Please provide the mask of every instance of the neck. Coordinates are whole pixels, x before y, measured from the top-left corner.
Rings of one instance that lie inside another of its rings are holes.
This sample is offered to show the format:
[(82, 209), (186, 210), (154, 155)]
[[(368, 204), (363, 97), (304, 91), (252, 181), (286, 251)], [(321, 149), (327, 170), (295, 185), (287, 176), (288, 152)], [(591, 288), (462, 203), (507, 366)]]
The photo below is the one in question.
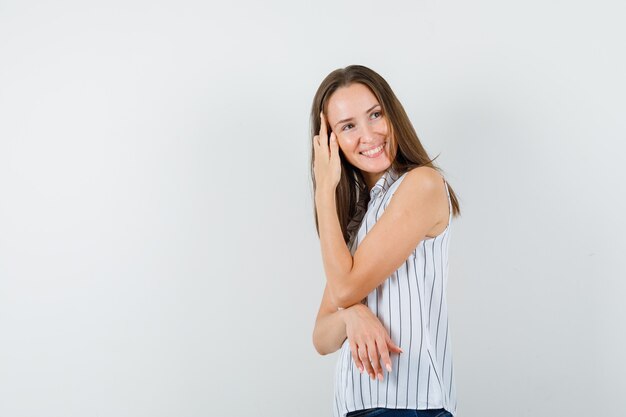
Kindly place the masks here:
[[(366, 172), (362, 171), (363, 176), (367, 184), (369, 190), (371, 190), (378, 181), (384, 174), (387, 170), (384, 171), (376, 173)], [(391, 166), (390, 168), (387, 169), (391, 169)]]

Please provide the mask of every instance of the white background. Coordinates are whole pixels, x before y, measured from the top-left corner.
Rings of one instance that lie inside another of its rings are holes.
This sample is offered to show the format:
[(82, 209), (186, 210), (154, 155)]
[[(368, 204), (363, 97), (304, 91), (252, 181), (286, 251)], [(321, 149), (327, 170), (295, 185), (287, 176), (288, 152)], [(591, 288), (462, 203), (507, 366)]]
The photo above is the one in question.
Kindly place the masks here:
[(618, 1), (391, 1), (253, 1), (222, 3), (199, 1), (0, 1), (0, 415), (8, 417), (329, 416), (332, 409), (332, 382), (336, 355), (318, 356), (310, 339), (325, 280), (314, 222), (308, 133), (310, 104), (318, 84), (333, 69), (356, 63), (371, 67), (386, 78), (404, 105), (427, 151), (437, 160), (460, 199), (462, 217), (454, 219), (450, 252), (449, 304), (460, 416), (623, 416), (626, 366), (624, 241), (626, 105), (624, 5)]

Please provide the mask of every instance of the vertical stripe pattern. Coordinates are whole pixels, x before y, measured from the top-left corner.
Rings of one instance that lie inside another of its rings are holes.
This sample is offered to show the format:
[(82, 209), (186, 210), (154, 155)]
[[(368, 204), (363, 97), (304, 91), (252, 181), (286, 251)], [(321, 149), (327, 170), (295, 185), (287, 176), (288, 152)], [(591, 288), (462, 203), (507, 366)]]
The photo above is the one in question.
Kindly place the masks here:
[[(368, 295), (364, 302), (381, 321), (392, 339), (405, 352), (401, 355), (391, 354), (393, 372), (390, 374), (384, 369), (384, 381), (371, 380), (368, 374), (360, 374), (352, 359), (347, 338), (340, 350), (335, 372), (333, 417), (343, 417), (351, 411), (380, 407), (398, 409), (431, 409), (444, 408), (456, 416), (457, 401), (452, 360), (451, 335), (448, 320), (446, 293), (448, 273), (448, 250), (452, 212), (452, 207), (448, 188), (445, 182), (449, 206), (448, 226), (439, 236), (423, 239), (399, 268)], [(370, 201), (365, 215), (350, 249), (353, 256), (359, 244), (380, 218), (406, 173), (401, 175), (390, 167), (370, 191)]]

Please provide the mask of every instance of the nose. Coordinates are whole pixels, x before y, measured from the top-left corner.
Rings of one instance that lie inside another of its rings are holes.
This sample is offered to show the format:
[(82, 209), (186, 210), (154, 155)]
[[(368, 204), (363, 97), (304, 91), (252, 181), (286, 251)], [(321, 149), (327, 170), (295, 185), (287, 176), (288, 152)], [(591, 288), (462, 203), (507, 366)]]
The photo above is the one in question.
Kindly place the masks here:
[(366, 123), (361, 125), (361, 133), (360, 138), (362, 142), (369, 143), (374, 141), (374, 136), (375, 136), (373, 127), (368, 123)]

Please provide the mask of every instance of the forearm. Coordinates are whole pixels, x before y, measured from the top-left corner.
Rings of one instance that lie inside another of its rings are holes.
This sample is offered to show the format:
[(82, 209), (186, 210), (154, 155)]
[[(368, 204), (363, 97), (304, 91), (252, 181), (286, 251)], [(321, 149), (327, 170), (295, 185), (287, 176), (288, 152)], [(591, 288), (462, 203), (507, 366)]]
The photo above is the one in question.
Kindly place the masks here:
[(336, 351), (340, 349), (347, 336), (346, 331), (345, 315), (347, 311), (346, 309), (342, 309), (335, 312), (323, 315), (318, 318), (315, 324), (313, 335), (313, 343), (318, 353), (325, 355)]
[(318, 217), (321, 250), (326, 278), (335, 305), (339, 307), (339, 301), (344, 297), (348, 287), (348, 277), (353, 265), (353, 258), (344, 240), (336, 210), (335, 193), (321, 191), (316, 194), (316, 205)]

